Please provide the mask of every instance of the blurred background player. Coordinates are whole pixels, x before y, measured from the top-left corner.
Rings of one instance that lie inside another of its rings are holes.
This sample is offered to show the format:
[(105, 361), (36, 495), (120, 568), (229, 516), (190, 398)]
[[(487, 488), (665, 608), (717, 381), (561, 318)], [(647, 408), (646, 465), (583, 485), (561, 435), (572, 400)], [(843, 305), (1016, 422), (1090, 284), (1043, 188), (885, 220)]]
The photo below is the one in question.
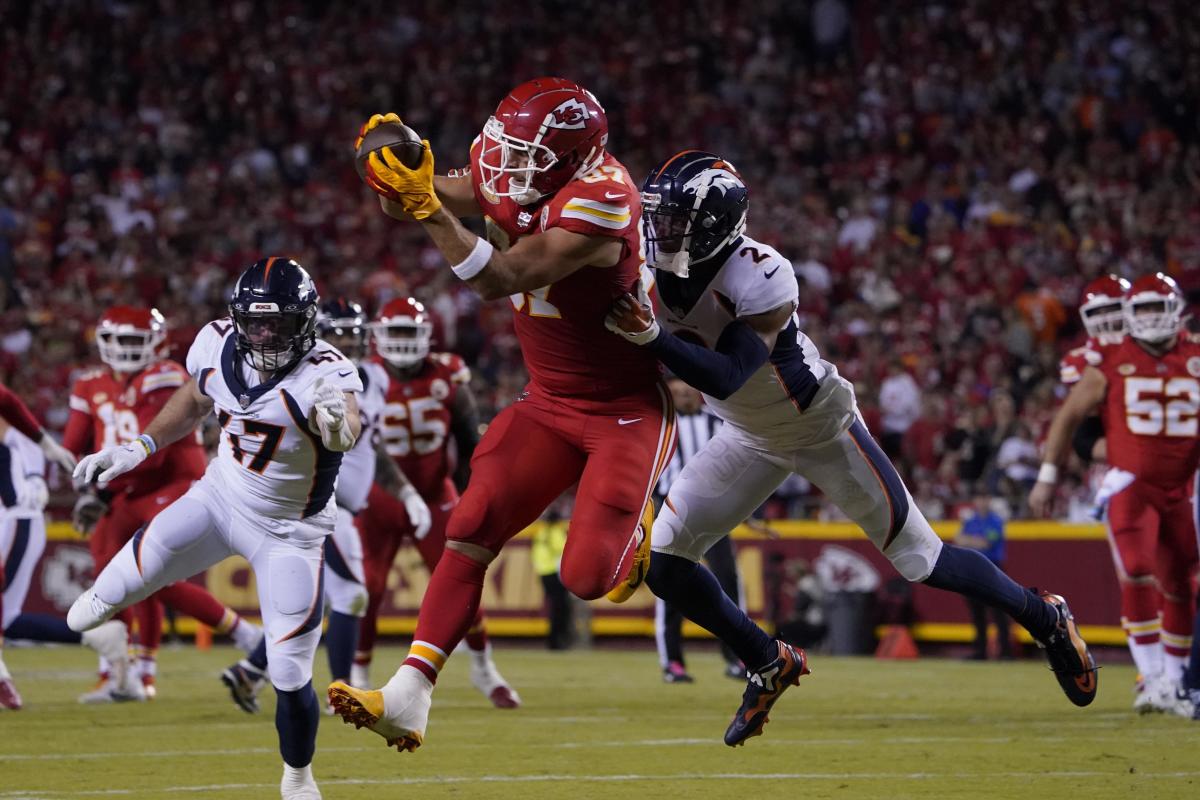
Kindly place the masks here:
[(1133, 656), (1144, 683), (1133, 704), (1138, 711), (1165, 711), (1191, 717), (1194, 709), (1181, 684), (1185, 663), (1189, 655), (1195, 611), (1192, 577), (1198, 562), (1196, 530), (1190, 493), (1200, 456), (1200, 339), (1182, 329), (1185, 302), (1174, 280), (1160, 273), (1136, 279), (1122, 302), (1127, 334), (1103, 334), (1090, 347), (1089, 361), (1051, 424), (1044, 447), (1044, 462), (1030, 497), (1030, 510), (1043, 517), (1051, 512), (1055, 486), (1070, 440), (1083, 420), (1098, 410), (1103, 414), (1107, 460), (1112, 466), (1101, 489), (1107, 493), (1107, 522), (1121, 589), (1122, 618)]
[[(459, 355), (431, 352), (433, 326), (423, 305), (412, 298), (396, 298), (384, 306), (369, 327), (378, 358), (366, 364), (367, 378), (380, 388), (386, 398), (378, 430), (382, 446), (378, 473), (361, 517), (369, 599), (355, 659), (352, 686), (369, 687), (368, 671), (377, 634), (377, 619), (390, 572), (400, 546), (409, 538), (432, 574), (446, 547), (446, 525), (459, 499), (459, 487), (466, 487), (471, 456), (479, 439), (477, 406), (470, 388), (470, 372)], [(498, 708), (517, 708), (521, 700), (495, 667), (487, 634), (483, 608), (478, 607), (464, 640), (470, 656), (470, 678), (474, 686)], [(411, 528), (396, 523), (408, 518)]]
[(72, 630), (63, 618), (46, 614), (22, 612), (35, 567), (45, 549), (46, 535), (44, 509), (50, 496), (44, 476), (46, 462), (43, 449), (6, 421), (0, 420), (0, 708), (14, 710), (22, 708), (22, 701), (3, 660), (3, 643), (5, 638), (54, 643), (86, 644), (113, 665), (114, 693), (123, 698), (135, 698), (140, 690), (135, 671), (129, 668), (127, 629), (124, 623), (114, 620), (82, 634)]
[(71, 607), (67, 620), (75, 630), (87, 630), (162, 587), (206, 569), (236, 553), (251, 562), (264, 621), (270, 678), (277, 694), (276, 725), (284, 767), (280, 787), (283, 800), (320, 800), (311, 769), (320, 709), (310, 680), (323, 614), (323, 545), (337, 522), (334, 488), (343, 453), (352, 448), (360, 432), (355, 393), (363, 391), (357, 371), (337, 350), (316, 338), (317, 290), (309, 274), (293, 260), (273, 256), (256, 262), (239, 277), (229, 300), (230, 317), (204, 325), (187, 355), (188, 383), (180, 387), (134, 442), (110, 446), (79, 461), (76, 476), (102, 485), (144, 464), (160, 448), (190, 436), (209, 413), (216, 413), (222, 433), (219, 451), (200, 479), (126, 544)]
[(772, 248), (745, 235), (750, 193), (736, 170), (718, 155), (694, 150), (679, 152), (653, 170), (642, 185), (643, 226), (647, 263), (654, 267), (666, 327), (659, 324), (648, 301), (628, 295), (616, 301), (605, 323), (612, 332), (654, 354), (675, 374), (703, 392), (708, 405), (726, 424), (680, 472), (653, 527), (653, 555), (647, 580), (654, 593), (677, 604), (685, 615), (731, 645), (750, 670), (742, 704), (726, 731), (725, 742), (733, 747), (760, 733), (773, 703), (807, 671), (804, 653), (762, 631), (722, 591), (714, 576), (698, 562), (710, 546), (758, 507), (793, 472), (810, 481), (860, 527), (905, 579), (977, 598), (1010, 614), (1044, 647), (1061, 689), (1075, 705), (1089, 705), (1096, 692), (1095, 666), (1062, 596), (1022, 589), (977, 551), (943, 543), (931, 528), (892, 465), (860, 420), (853, 387), (799, 329), (796, 313), (798, 286), (791, 264)]
[[(661, 508), (671, 484), (685, 465), (713, 436), (721, 424), (720, 419), (705, 409), (701, 393), (673, 375), (666, 381), (676, 410), (677, 444), (673, 456), (656, 485), (654, 493), (656, 508)], [(687, 672), (684, 654), (682, 630), (683, 616), (678, 609), (664, 599), (655, 597), (655, 637), (663, 679), (667, 683), (690, 683), (694, 678)], [(742, 602), (734, 548), (731, 537), (724, 537), (713, 544), (704, 555), (705, 561), (728, 597), (740, 606)], [(726, 666), (726, 676), (744, 679), (745, 668), (731, 648), (722, 641), (721, 650)]]
[[(188, 381), (186, 369), (166, 356), (167, 322), (157, 309), (116, 305), (105, 312), (96, 325), (96, 348), (105, 367), (85, 371), (75, 382), (69, 399), (70, 410), (63, 445), (77, 455), (135, 441), (172, 395)], [(155, 453), (147, 467), (102, 487), (83, 487), (72, 516), (76, 527), (88, 537), (96, 575), (137, 532), (145, 529), (154, 516), (184, 493), (203, 475), (208, 460), (197, 432)], [(185, 581), (168, 586), (119, 615), (129, 625), (136, 619), (138, 668), (147, 697), (156, 694), (156, 654), (162, 638), (163, 602), (220, 633), (228, 633), (239, 648), (248, 653), (262, 638), (261, 629), (236, 615), (200, 586)], [(115, 700), (103, 661), (100, 686), (79, 698), (87, 704)]]
[[(515, 332), (531, 379), (524, 392), (491, 422), (472, 458), (470, 481), (447, 526), (448, 545), (431, 577), (409, 655), (382, 691), (365, 692), (336, 682), (329, 689), (331, 701), (346, 721), (366, 726), (402, 750), (414, 750), (423, 740), (434, 684), (448, 656), (475, 623), (487, 568), (505, 543), (538, 518), (553, 500), (578, 483), (560, 577), (567, 590), (584, 599), (627, 600), (643, 581), (649, 558), (650, 494), (674, 442), (671, 402), (653, 356), (605, 333), (602, 320), (612, 299), (640, 288), (641, 268), (638, 195), (625, 167), (606, 151), (608, 127), (604, 110), (592, 93), (567, 79), (548, 77), (527, 81), (508, 92), (471, 147), (469, 167), (445, 177), (433, 175), (433, 155), (427, 146), (418, 169), (407, 169), (388, 148), (370, 154), (365, 178), (391, 217), (418, 222), (460, 278), (484, 299), (511, 302)], [(458, 216), (486, 216), (487, 240), (463, 227)], [(399, 117), (374, 115), (360, 133)]]

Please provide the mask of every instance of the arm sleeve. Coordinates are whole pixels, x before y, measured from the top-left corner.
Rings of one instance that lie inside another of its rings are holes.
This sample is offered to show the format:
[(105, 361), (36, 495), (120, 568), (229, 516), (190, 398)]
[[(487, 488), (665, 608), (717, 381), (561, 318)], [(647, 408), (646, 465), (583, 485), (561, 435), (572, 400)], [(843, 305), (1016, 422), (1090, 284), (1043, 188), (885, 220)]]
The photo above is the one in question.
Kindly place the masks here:
[(748, 324), (736, 319), (724, 329), (713, 350), (686, 341), (662, 329), (658, 337), (648, 345), (663, 364), (684, 381), (705, 394), (720, 400), (726, 399), (744, 385), (751, 375), (768, 361), (770, 353), (763, 341)]
[(10, 390), (6, 386), (0, 385), (0, 416), (21, 433), (35, 442), (40, 441), (43, 435), (42, 427), (25, 404)]

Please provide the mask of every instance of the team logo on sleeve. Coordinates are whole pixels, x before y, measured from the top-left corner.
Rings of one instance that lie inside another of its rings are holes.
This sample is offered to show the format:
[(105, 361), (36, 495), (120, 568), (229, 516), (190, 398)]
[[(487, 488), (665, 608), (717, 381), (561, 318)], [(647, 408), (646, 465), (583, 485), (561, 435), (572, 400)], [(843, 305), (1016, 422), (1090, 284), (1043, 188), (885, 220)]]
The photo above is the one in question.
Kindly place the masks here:
[(1193, 356), (1187, 360), (1186, 365), (1187, 372), (1194, 377), (1200, 377), (1200, 357)]
[(551, 111), (547, 116), (545, 124), (551, 128), (568, 130), (583, 129), (590, 116), (589, 109), (577, 100), (572, 98), (565, 101)]

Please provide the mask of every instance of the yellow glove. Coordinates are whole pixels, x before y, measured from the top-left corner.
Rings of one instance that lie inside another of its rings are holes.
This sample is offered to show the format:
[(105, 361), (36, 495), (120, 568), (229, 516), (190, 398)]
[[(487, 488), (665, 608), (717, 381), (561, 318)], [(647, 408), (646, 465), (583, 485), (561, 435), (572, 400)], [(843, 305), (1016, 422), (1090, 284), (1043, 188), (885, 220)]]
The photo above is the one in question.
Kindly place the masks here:
[(389, 113), (385, 115), (376, 114), (371, 116), (367, 122), (361, 127), (354, 146), (357, 152), (368, 132), (381, 124), (388, 123), (403, 124), (399, 116), (394, 113)]
[(400, 205), (403, 210), (418, 220), (424, 220), (438, 211), (442, 206), (433, 185), (434, 169), (434, 159), (428, 140), (422, 140), (425, 148), (421, 163), (415, 170), (410, 170), (392, 153), (391, 148), (385, 147), (369, 155), (366, 172), (366, 182), (374, 191)]

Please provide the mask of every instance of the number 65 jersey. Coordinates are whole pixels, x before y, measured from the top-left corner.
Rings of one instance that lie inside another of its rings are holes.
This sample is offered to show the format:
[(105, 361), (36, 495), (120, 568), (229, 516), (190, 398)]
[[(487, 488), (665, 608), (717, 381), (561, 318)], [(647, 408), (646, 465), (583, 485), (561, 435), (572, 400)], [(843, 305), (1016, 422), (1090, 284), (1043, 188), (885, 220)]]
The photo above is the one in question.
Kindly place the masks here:
[(1139, 478), (1166, 490), (1190, 483), (1200, 461), (1200, 337), (1182, 332), (1175, 346), (1162, 356), (1152, 355), (1129, 336), (1105, 335), (1098, 338), (1092, 348), (1096, 356), (1091, 365), (1103, 373), (1107, 381), (1106, 396), (1102, 407), (1108, 444), (1108, 460), (1112, 466), (1131, 472)]
[(332, 499), (343, 454), (327, 449), (308, 423), (317, 379), (346, 391), (361, 392), (363, 388), (356, 367), (335, 348), (318, 339), (314, 347), (288, 369), (277, 373), (266, 382), (236, 353), (234, 324), (228, 318), (208, 323), (197, 336), (187, 356), (187, 370), (196, 381), (200, 392), (213, 400), (221, 434), (217, 457), (210, 463), (207, 475), (219, 480), (228, 489), (230, 502), (242, 504), (247, 510), (273, 519), (294, 520), (312, 517), (328, 508), (332, 516)]

